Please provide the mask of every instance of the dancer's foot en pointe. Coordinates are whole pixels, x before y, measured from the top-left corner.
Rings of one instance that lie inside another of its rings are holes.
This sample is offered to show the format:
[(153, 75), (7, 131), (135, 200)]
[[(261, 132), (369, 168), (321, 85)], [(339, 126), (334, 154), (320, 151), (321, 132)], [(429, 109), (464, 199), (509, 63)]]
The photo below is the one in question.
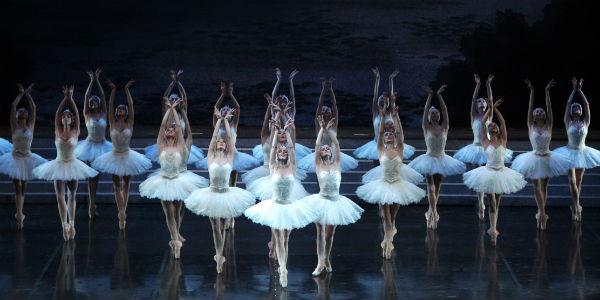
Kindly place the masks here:
[(496, 246), (497, 242), (497, 237), (499, 236), (500, 232), (495, 228), (489, 228), (487, 232), (490, 237), (491, 243), (494, 246)]
[(120, 230), (124, 230), (126, 226), (126, 214), (124, 213), (120, 213), (118, 214), (119, 224), (119, 228)]
[(334, 270), (332, 270), (331, 261), (328, 259), (326, 259), (325, 264), (325, 270), (329, 273), (330, 273)]
[(279, 269), (279, 277), (280, 285), (285, 288), (286, 286), (287, 288), (288, 281), (287, 276), (288, 272), (285, 266), (280, 266)]
[(99, 214), (97, 211), (97, 206), (94, 202), (90, 202), (88, 208), (88, 215), (90, 219), (94, 220), (95, 218), (99, 216)]
[(168, 243), (171, 248), (172, 253), (175, 259), (179, 259), (180, 257), (180, 250), (182, 246), (182, 242), (179, 240), (172, 240)]
[(539, 211), (537, 214), (536, 212), (537, 227), (540, 230), (545, 230), (546, 228), (546, 224), (549, 217), (547, 214), (543, 214), (543, 218)]
[(15, 213), (14, 218), (15, 216), (17, 227), (18, 231), (19, 230), (23, 229), (24, 225), (24, 223), (25, 215), (23, 214)]
[(325, 271), (326, 267), (325, 262), (320, 260), (319, 261), (315, 269), (312, 273), (313, 276), (318, 276), (322, 274)]
[(71, 225), (68, 223), (66, 222), (62, 224), (63, 228), (63, 237), (65, 241), (68, 241), (70, 238)]
[(215, 255), (213, 258), (216, 263), (217, 274), (218, 273), (222, 273), (223, 269), (223, 265), (226, 260), (226, 259), (224, 256), (220, 255)]
[(432, 210), (428, 210), (425, 214), (425, 217), (427, 221), (427, 228), (430, 229), (435, 229), (437, 228), (437, 224), (439, 220), (439, 214), (436, 212)]
[(578, 204), (576, 206), (572, 205), (571, 204), (570, 208), (572, 215), (572, 220), (574, 221), (581, 222), (582, 218), (582, 206)]

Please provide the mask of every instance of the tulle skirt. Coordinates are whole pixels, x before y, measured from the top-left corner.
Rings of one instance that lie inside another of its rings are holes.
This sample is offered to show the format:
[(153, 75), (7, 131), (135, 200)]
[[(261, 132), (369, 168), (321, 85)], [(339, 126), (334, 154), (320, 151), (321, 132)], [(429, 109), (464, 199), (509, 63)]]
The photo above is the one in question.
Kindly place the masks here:
[[(299, 168), (308, 172), (315, 172), (315, 154), (316, 153), (312, 152), (300, 160), (299, 160), (297, 164), (297, 168)], [(340, 167), (341, 171), (347, 171), (352, 170), (358, 167), (358, 161), (353, 157), (342, 152), (341, 152)]]
[[(295, 143), (296, 159), (299, 160), (311, 153), (313, 149), (309, 148), (308, 147), (298, 143)], [(261, 143), (258, 145), (254, 146), (252, 150), (252, 156), (256, 158), (259, 162), (264, 162), (264, 154)]]
[(0, 138), (0, 155), (6, 153), (12, 152), (12, 148), (13, 148), (12, 144), (8, 141), (2, 138)]
[(284, 204), (271, 199), (269, 199), (258, 203), (247, 209), (244, 213), (246, 217), (255, 223), (273, 228), (274, 229), (285, 230), (290, 230), (303, 227), (315, 221), (319, 216), (319, 212), (304, 201), (298, 200)]
[[(354, 150), (353, 153), (356, 158), (363, 159), (378, 160), (378, 155), (377, 142), (374, 140), (372, 140)], [(403, 157), (407, 159), (413, 156), (416, 150), (413, 146), (404, 143), (403, 153)]]
[(357, 196), (366, 202), (376, 204), (395, 204), (406, 205), (419, 202), (426, 194), (426, 192), (412, 183), (401, 179), (391, 183), (380, 178), (362, 185), (357, 188), (356, 193)]
[[(263, 177), (271, 175), (270, 174), (269, 166), (263, 165), (260, 166), (255, 168), (249, 171), (248, 171), (241, 176), (242, 180), (243, 183), (247, 185), (256, 180)], [(294, 176), (300, 180), (304, 180), (307, 176), (307, 175), (306, 171), (300, 169), (296, 169), (296, 176)]]
[(237, 217), (243, 214), (245, 210), (255, 204), (255, 197), (249, 192), (243, 189), (235, 187), (229, 187), (223, 192), (215, 191), (210, 187), (198, 189), (191, 193), (185, 200), (186, 207), (195, 214), (205, 216), (212, 218), (230, 218)]
[(585, 146), (581, 149), (577, 149), (571, 148), (567, 146), (563, 146), (554, 150), (553, 153), (559, 154), (569, 158), (573, 165), (572, 168), (583, 169), (587, 169), (596, 167), (600, 165), (600, 151), (591, 147)]
[(326, 225), (346, 225), (354, 223), (360, 218), (364, 210), (350, 199), (342, 195), (338, 195), (332, 198), (325, 197), (318, 194), (313, 194), (299, 201), (305, 201), (313, 208), (319, 212), (319, 217), (315, 222)]
[(525, 178), (532, 179), (551, 178), (566, 174), (573, 165), (573, 163), (565, 156), (551, 152), (546, 155), (538, 155), (531, 151), (518, 155), (514, 160), (510, 168), (522, 174)]
[(410, 162), (409, 165), (413, 169), (423, 175), (429, 175), (440, 174), (444, 176), (448, 176), (465, 173), (466, 167), (464, 163), (450, 156), (445, 154), (439, 157), (426, 154), (424, 154), (417, 157)]
[[(453, 156), (456, 159), (464, 163), (468, 163), (478, 165), (485, 165), (487, 162), (487, 155), (483, 146), (474, 144), (469, 144), (458, 150)], [(504, 158), (505, 162), (510, 162), (512, 159), (513, 151), (506, 148)]]
[(33, 174), (35, 178), (52, 181), (57, 180), (65, 181), (78, 180), (83, 180), (88, 178), (97, 176), (98, 172), (80, 160), (74, 159), (67, 161), (54, 159), (56, 160), (49, 161), (42, 164), (33, 169)]
[[(254, 195), (257, 199), (262, 200), (270, 199), (272, 197), (273, 189), (273, 184), (270, 176), (264, 176), (253, 181), (246, 185), (246, 189)], [(305, 197), (309, 195), (309, 194), (305, 189), (298, 178), (294, 178), (289, 196), (289, 200), (292, 201), (300, 199)]]
[(477, 192), (491, 194), (510, 194), (518, 191), (525, 187), (527, 183), (524, 178), (523, 175), (516, 171), (506, 167), (503, 167), (499, 169), (493, 169), (486, 166), (481, 166), (463, 174), (463, 181), (466, 186)]
[(145, 156), (131, 149), (129, 151), (120, 153), (111, 151), (102, 155), (92, 162), (92, 167), (101, 172), (121, 176), (132, 176), (142, 174), (144, 173), (152, 167), (152, 162)]
[[(246, 153), (242, 152), (236, 150), (234, 156), (233, 165), (233, 170), (240, 171), (250, 169), (259, 166), (260, 162), (253, 156)], [(196, 163), (196, 167), (200, 169), (208, 169), (208, 158), (204, 158)]]
[(195, 189), (203, 188), (208, 186), (208, 181), (207, 179), (192, 172), (188, 171), (181, 172), (176, 178), (168, 178), (161, 175), (160, 170), (149, 175), (147, 179), (140, 184), (139, 189), (140, 195), (145, 198), (156, 199), (163, 201), (184, 201)]
[[(416, 185), (423, 182), (424, 178), (421, 174), (409, 166), (410, 165), (403, 164), (400, 169), (400, 178)], [(384, 168), (380, 165), (373, 168), (367, 172), (362, 176), (362, 183), (365, 184), (371, 181), (376, 180), (383, 177)]]
[(33, 173), (33, 169), (38, 166), (48, 161), (37, 154), (31, 153), (28, 155), (22, 156), (18, 155), (16, 156), (11, 153), (6, 153), (0, 156), (0, 172), (8, 176), (13, 179), (28, 181), (34, 178)]
[[(204, 159), (204, 154), (202, 149), (194, 145), (192, 145), (190, 149), (190, 153), (189, 155), (187, 164), (196, 164), (202, 160)], [(158, 163), (158, 148), (157, 144), (155, 144), (145, 147), (144, 152), (146, 157), (152, 161)]]
[(107, 152), (111, 152), (112, 148), (112, 143), (105, 140), (101, 142), (95, 143), (97, 142), (91, 142), (86, 139), (79, 141), (75, 149), (75, 156), (80, 160), (87, 162), (91, 162)]

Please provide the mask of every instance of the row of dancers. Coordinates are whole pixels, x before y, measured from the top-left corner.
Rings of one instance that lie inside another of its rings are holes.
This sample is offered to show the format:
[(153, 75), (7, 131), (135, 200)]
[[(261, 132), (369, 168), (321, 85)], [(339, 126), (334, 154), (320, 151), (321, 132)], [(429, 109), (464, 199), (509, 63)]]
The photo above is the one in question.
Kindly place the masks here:
[[(14, 179), (18, 226), (22, 228), (24, 194), (27, 181), (36, 178), (54, 181), (64, 239), (69, 240), (75, 237), (75, 197), (78, 180), (89, 179), (89, 216), (96, 216), (95, 195), (99, 173), (112, 174), (120, 229), (125, 229), (130, 177), (148, 172), (154, 159), (161, 166), (139, 185), (140, 196), (161, 201), (171, 239), (169, 243), (174, 256), (178, 258), (185, 239), (179, 233), (185, 207), (193, 212), (210, 218), (216, 252), (214, 259), (220, 273), (225, 261), (223, 250), (226, 232), (234, 228), (234, 219), (242, 214), (254, 222), (272, 228), (269, 256), (278, 260), (281, 285), (287, 285), (287, 246), (291, 230), (316, 223), (318, 263), (313, 275), (331, 271), (330, 253), (336, 226), (355, 223), (364, 211), (350, 199), (339, 194), (342, 172), (357, 167), (356, 159), (341, 152), (337, 138), (338, 116), (337, 103), (331, 80), (322, 79), (322, 88), (315, 117), (317, 137), (314, 152), (296, 142), (295, 116), (296, 108), (293, 80), (299, 71), (293, 71), (289, 77), (289, 96), (278, 93), (283, 77), (277, 68), (275, 85), (271, 94), (264, 94), (268, 104), (265, 112), (260, 144), (255, 148), (252, 156), (238, 151), (235, 146), (241, 109), (233, 94), (233, 85), (221, 83), (221, 94), (214, 107), (213, 120), (214, 131), (206, 155), (194, 144), (187, 114), (188, 98), (180, 80), (183, 72), (171, 72), (171, 82), (163, 97), (163, 117), (156, 144), (148, 147), (145, 156), (129, 148), (134, 122), (134, 107), (130, 90), (133, 80), (124, 85), (126, 104), (115, 105), (117, 86), (108, 80), (111, 91), (107, 109), (104, 92), (99, 80), (101, 71), (89, 72), (90, 82), (85, 94), (83, 113), (89, 137), (79, 142), (79, 112), (73, 98), (74, 86), (63, 86), (63, 97), (55, 116), (57, 159), (49, 161), (31, 152), (36, 109), (31, 95), (32, 85), (25, 89), (22, 85), (11, 109), (12, 146), (12, 152), (0, 156), (0, 171)], [(534, 88), (530, 81), (525, 81), (530, 91), (528, 122), (532, 151), (516, 156), (510, 169), (503, 163), (513, 155), (506, 147), (507, 138), (506, 125), (499, 108), (503, 100), (494, 101), (492, 90), (493, 75), (487, 78), (485, 98), (479, 98), (480, 78), (475, 74), (476, 84), (471, 107), (471, 118), (474, 140), (451, 157), (444, 152), (449, 126), (449, 118), (443, 95), (445, 84), (436, 92), (428, 88), (422, 123), (427, 152), (405, 165), (402, 160), (414, 154), (414, 147), (405, 144), (393, 84), (397, 71), (389, 75), (389, 92), (379, 94), (380, 73), (378, 69), (374, 68), (375, 83), (372, 108), (375, 139), (355, 150), (356, 157), (370, 159), (377, 158), (380, 164), (365, 174), (356, 195), (365, 202), (378, 204), (383, 226), (382, 256), (390, 259), (396, 232), (395, 218), (400, 206), (416, 203), (427, 195), (430, 207), (425, 214), (428, 228), (435, 229), (439, 220), (437, 206), (443, 177), (462, 174), (464, 183), (479, 194), (479, 218), (484, 219), (484, 195), (489, 194), (489, 233), (492, 243), (496, 244), (498, 212), (501, 195), (517, 192), (526, 185), (526, 177), (534, 183), (538, 212), (536, 216), (538, 229), (545, 229), (548, 217), (545, 212), (548, 178), (569, 174), (573, 202), (571, 207), (573, 220), (582, 220), (579, 199), (583, 170), (600, 165), (600, 152), (584, 145), (590, 118), (589, 104), (582, 90), (583, 80), (574, 80), (564, 119), (569, 139), (568, 146), (549, 151), (553, 120), (550, 96), (553, 80), (545, 88), (546, 108), (533, 108)], [(319, 194), (309, 195), (300, 183), (308, 172), (315, 172), (320, 188)], [(209, 180), (187, 170), (188, 163), (209, 169)], [(253, 168), (241, 176), (247, 189), (236, 188), (237, 171)], [(112, 143), (105, 139), (105, 129), (108, 124)], [(427, 179), (427, 192), (416, 186)], [(481, 166), (466, 172), (466, 163)], [(327, 94), (331, 99), (331, 105), (324, 105)], [(576, 93), (580, 96), (582, 104), (574, 101)], [(95, 85), (100, 96), (91, 94)], [(18, 108), (23, 97), (27, 105)], [(233, 106), (222, 105), (228, 98)], [(439, 103), (434, 105), (434, 93)], [(176, 86), (178, 94), (171, 92)]]

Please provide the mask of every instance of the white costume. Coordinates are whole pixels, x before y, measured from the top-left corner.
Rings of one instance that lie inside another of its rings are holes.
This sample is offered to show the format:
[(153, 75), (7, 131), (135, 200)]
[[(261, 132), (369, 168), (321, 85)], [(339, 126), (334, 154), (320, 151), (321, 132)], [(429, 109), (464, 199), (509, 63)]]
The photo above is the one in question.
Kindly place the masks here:
[(511, 168), (523, 174), (525, 178), (532, 179), (536, 179), (556, 177), (561, 175), (565, 175), (572, 166), (573, 165), (567, 157), (554, 153), (550, 152), (549, 147), (551, 137), (548, 130), (543, 130), (541, 133), (534, 129), (532, 129), (529, 135), (530, 140), (533, 150), (519, 155), (515, 158), (511, 166)]
[[(261, 144), (254, 146), (252, 150), (252, 154), (255, 158), (261, 162), (264, 162), (265, 158), (266, 157), (268, 161), (269, 153), (270, 152), (267, 152), (265, 154), (264, 147), (265, 144)], [(299, 160), (309, 154), (314, 150), (312, 149), (299, 143), (295, 143), (296, 159)], [(270, 144), (269, 142), (269, 146), (270, 148)]]
[(447, 155), (444, 150), (445, 148), (447, 137), (447, 132), (441, 132), (437, 134), (430, 131), (425, 132), (425, 141), (427, 149), (426, 154), (421, 155), (412, 160), (408, 165), (421, 174), (428, 175), (440, 174), (444, 176), (448, 176), (465, 173), (466, 168), (465, 164), (458, 160)]
[(503, 145), (496, 147), (489, 145), (486, 149), (487, 157), (487, 162), (485, 166), (481, 166), (463, 174), (463, 181), (466, 186), (477, 192), (491, 194), (507, 194), (514, 193), (524, 188), (527, 183), (524, 179), (522, 174), (504, 166), (505, 148)]
[[(247, 185), (256, 180), (266, 176), (270, 176), (269, 163), (268, 159), (263, 161), (263, 165), (260, 166), (248, 171), (242, 175), (242, 182)], [(271, 143), (265, 143), (262, 145), (258, 145), (262, 147), (261, 148), (262, 157), (270, 157)], [(296, 177), (300, 180), (304, 180), (307, 176), (306, 171), (300, 169), (296, 169)], [(270, 199), (270, 196), (266, 197)]]
[(366, 202), (370, 203), (387, 205), (388, 204), (395, 204), (406, 205), (419, 202), (426, 195), (425, 191), (400, 176), (401, 170), (404, 166), (399, 155), (390, 160), (387, 156), (383, 155), (380, 159), (380, 163), (383, 168), (383, 176), (379, 178), (366, 183), (358, 187), (356, 191), (357, 196)]
[(600, 166), (600, 151), (585, 145), (585, 142), (588, 131), (588, 124), (571, 124), (567, 129), (568, 141), (568, 145), (556, 149), (552, 152), (567, 157), (568, 157), (573, 165), (572, 168), (583, 169), (588, 169)]
[(243, 214), (245, 210), (255, 203), (255, 198), (251, 193), (243, 189), (236, 187), (229, 187), (229, 181), (232, 168), (231, 163), (221, 164), (214, 162), (209, 166), (210, 183), (210, 187), (195, 190), (185, 201), (186, 207), (197, 215), (201, 215), (213, 218), (230, 218), (237, 217)]
[[(459, 160), (463, 162), (478, 165), (483, 165), (487, 163), (487, 158), (486, 149), (483, 148), (482, 143), (482, 138), (481, 134), (482, 126), (485, 126), (480, 119), (474, 119), (471, 124), (473, 135), (473, 140), (472, 144), (465, 146), (457, 151), (453, 156), (454, 158)], [(512, 158), (513, 152), (508, 149), (504, 149), (504, 160), (509, 162)]]
[(119, 176), (129, 176), (138, 175), (144, 173), (152, 167), (151, 161), (143, 155), (129, 148), (132, 135), (132, 131), (130, 128), (126, 128), (121, 131), (113, 128), (110, 132), (111, 139), (113, 142), (113, 150), (102, 155), (92, 162), (92, 167), (102, 172)]
[[(204, 154), (202, 149), (192, 144), (189, 153), (187, 164), (196, 164), (204, 159)], [(153, 162), (159, 162), (158, 152), (158, 148), (157, 143), (149, 146), (145, 147), (144, 152), (145, 156)], [(185, 120), (180, 115), (180, 125), (182, 132), (186, 131)]]
[[(374, 135), (374, 139), (361, 146), (354, 150), (353, 154), (357, 158), (361, 159), (378, 160), (378, 152), (377, 143), (379, 132), (379, 128), (381, 121), (381, 116), (376, 116), (373, 120)], [(407, 159), (413, 156), (416, 149), (412, 146), (404, 143), (403, 153), (403, 157)]]
[[(259, 166), (260, 162), (255, 158), (251, 155), (243, 152), (241, 152), (236, 149), (235, 150), (233, 164), (232, 168), (236, 171), (240, 171), (245, 170)], [(208, 161), (206, 157), (196, 163), (196, 167), (202, 169), (208, 169)], [(235, 130), (231, 127), (231, 141), (232, 145), (235, 145), (237, 138), (237, 134)], [(219, 135), (224, 135), (224, 129), (220, 127), (219, 131)]]
[(357, 222), (364, 210), (348, 198), (339, 194), (339, 189), (341, 181), (341, 173), (337, 170), (319, 171), (317, 177), (320, 189), (320, 193), (311, 195), (301, 200), (308, 202), (311, 207), (316, 208), (320, 215), (316, 222), (325, 225), (346, 225)]
[(105, 135), (107, 123), (105, 118), (97, 118), (89, 117), (85, 123), (88, 135), (86, 139), (78, 142), (75, 152), (76, 157), (81, 160), (87, 162), (91, 162), (105, 153), (110, 152), (112, 148), (112, 144), (105, 139)]
[(42, 164), (33, 169), (33, 175), (37, 178), (47, 180), (59, 180), (64, 181), (81, 180), (97, 176), (98, 172), (90, 167), (80, 160), (75, 157), (74, 152), (77, 142), (77, 136), (73, 136), (67, 140), (64, 140), (59, 137), (54, 138), (57, 152), (57, 155), (55, 159)]
[(33, 132), (29, 129), (17, 129), (12, 136), (13, 145), (12, 149), (12, 153), (6, 153), (0, 156), (0, 172), (7, 175), (13, 179), (28, 181), (33, 179), (33, 169), (43, 163), (47, 162), (47, 160), (38, 155), (31, 152), (31, 145), (33, 137)]

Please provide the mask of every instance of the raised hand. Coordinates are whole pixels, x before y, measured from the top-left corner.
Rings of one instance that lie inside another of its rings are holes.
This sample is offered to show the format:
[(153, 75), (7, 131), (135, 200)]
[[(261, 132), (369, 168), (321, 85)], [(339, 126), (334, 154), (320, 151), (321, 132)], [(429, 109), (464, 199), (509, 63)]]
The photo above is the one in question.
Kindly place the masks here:
[[(23, 94), (25, 91), (22, 84), (21, 83), (17, 83), (18, 90), (20, 94)], [(64, 86), (63, 88), (63, 93), (64, 91)]]
[(380, 72), (378, 67), (376, 66), (372, 68), (372, 71), (375, 77), (378, 78), (380, 77)]
[(291, 80), (293, 80), (295, 76), (299, 73), (299, 70), (294, 70), (290, 73), (289, 78)]
[(291, 119), (288, 119), (284, 127), (284, 131), (285, 130), (288, 128), (293, 126), (294, 124), (294, 120), (290, 118)]
[(226, 83), (222, 81), (220, 83), (220, 90), (222, 94), (224, 94), (226, 90)]
[(547, 85), (545, 89), (547, 91), (551, 89), (555, 84), (555, 82), (552, 78), (549, 83)]
[(392, 79), (396, 77), (399, 73), (399, 70), (397, 69), (391, 74), (390, 74), (389, 78)]
[(582, 79), (580, 79), (579, 82), (578, 86), (577, 84), (577, 88), (580, 92), (581, 91), (583, 84), (584, 80)]
[(228, 86), (227, 92), (228, 96), (232, 96), (233, 94), (233, 84), (234, 86), (233, 82), (230, 82)]
[(280, 80), (281, 78), (281, 70), (279, 68), (275, 68), (275, 71), (277, 79)]
[(68, 88), (68, 94), (71, 98), (73, 96), (74, 92), (74, 85), (70, 85)]
[(176, 82), (177, 80), (177, 74), (174, 70), (170, 70), (170, 77), (172, 81), (172, 82)]
[(35, 83), (31, 83), (25, 90), (24, 92), (27, 94), (30, 94), (34, 85), (35, 85)]
[(327, 125), (326, 124), (326, 129), (330, 129), (331, 127), (335, 125), (335, 119), (333, 116), (329, 121)]
[(487, 79), (487, 80), (486, 84), (488, 85), (492, 85), (491, 84), (494, 78), (494, 75), (490, 74)]
[(95, 70), (94, 75), (97, 80), (99, 78), (102, 71), (99, 67), (98, 69)]
[(222, 118), (221, 113), (219, 109), (215, 107), (214, 110), (213, 114), (219, 119)]
[(318, 123), (321, 129), (322, 127), (324, 130), (325, 126), (324, 120), (322, 115), (318, 115), (317, 118)]
[(577, 78), (573, 77), (571, 80), (572, 85), (574, 89), (577, 89), (578, 87), (578, 82)]
[(327, 81), (325, 77), (320, 77), (320, 80), (322, 85), (322, 89), (326, 89), (327, 83)]
[(130, 79), (124, 87), (125, 89), (129, 89), (133, 84), (135, 81), (136, 80)]
[(176, 74), (176, 78), (178, 82), (183, 72), (181, 69), (179, 69)]
[(272, 106), (273, 104), (272, 98), (270, 94), (266, 93), (263, 95), (267, 101), (269, 106)]
[(106, 84), (113, 90), (117, 89), (116, 88), (116, 86), (109, 78), (107, 81), (106, 79)]
[(332, 87), (333, 81), (335, 81), (335, 78), (331, 77), (330, 77), (328, 81), (328, 89), (330, 90), (334, 89)]
[(497, 108), (502, 104), (504, 100), (501, 98), (498, 99), (498, 100), (493, 103), (493, 107), (496, 108)]
[(223, 116), (223, 118), (229, 121), (234, 115), (235, 109), (232, 109), (228, 110), (225, 116)]
[(86, 72), (92, 81), (93, 80), (95, 79), (95, 73), (92, 71), (90, 70)]
[(442, 84), (439, 89), (438, 88), (437, 94), (442, 94), (445, 90), (447, 88), (447, 84)]
[(480, 84), (481, 83), (480, 78), (478, 74), (474, 74), (474, 79), (476, 83), (476, 84)]
[(525, 79), (524, 81), (527, 86), (531, 91), (532, 89), (533, 91), (534, 87), (530, 80), (529, 79)]

